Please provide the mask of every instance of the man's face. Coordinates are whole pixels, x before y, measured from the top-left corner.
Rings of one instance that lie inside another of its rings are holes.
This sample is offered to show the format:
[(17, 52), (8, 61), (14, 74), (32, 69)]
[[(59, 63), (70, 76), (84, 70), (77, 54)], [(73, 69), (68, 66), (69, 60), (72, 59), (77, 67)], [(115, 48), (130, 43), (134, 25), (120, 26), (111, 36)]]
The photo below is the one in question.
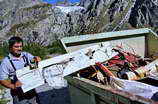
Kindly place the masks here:
[(22, 49), (22, 42), (16, 42), (11, 48), (10, 50), (13, 55), (13, 56), (18, 57), (21, 55)]

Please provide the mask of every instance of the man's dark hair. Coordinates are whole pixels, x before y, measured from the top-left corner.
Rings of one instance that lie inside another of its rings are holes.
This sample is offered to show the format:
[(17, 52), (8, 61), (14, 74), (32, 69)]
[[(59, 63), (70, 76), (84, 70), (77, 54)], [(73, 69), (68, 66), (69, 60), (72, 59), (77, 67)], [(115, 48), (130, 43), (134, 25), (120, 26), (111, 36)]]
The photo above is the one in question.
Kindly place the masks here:
[(21, 41), (23, 45), (23, 41), (22, 38), (21, 38), (17, 36), (13, 36), (15, 37), (11, 37), (8, 42), (9, 44), (9, 48), (10, 48), (16, 43), (20, 43)]

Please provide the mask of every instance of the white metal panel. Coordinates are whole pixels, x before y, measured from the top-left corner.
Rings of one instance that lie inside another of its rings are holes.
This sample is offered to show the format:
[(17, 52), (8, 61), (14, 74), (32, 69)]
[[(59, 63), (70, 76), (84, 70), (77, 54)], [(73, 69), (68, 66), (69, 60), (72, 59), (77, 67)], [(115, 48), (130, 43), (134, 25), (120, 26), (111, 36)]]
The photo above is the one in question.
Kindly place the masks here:
[(103, 33), (93, 34), (84, 35), (76, 36), (69, 37), (65, 37), (60, 40), (64, 41), (62, 42), (66, 44), (69, 43), (79, 42), (92, 40), (101, 39), (110, 38), (114, 37), (129, 36), (138, 34), (142, 35), (140, 34), (150, 33), (148, 32), (152, 31), (147, 28), (143, 28), (141, 29), (127, 30), (120, 31), (110, 32)]
[[(136, 37), (124, 39), (114, 40), (109, 41), (112, 46), (120, 45), (122, 44), (124, 49), (127, 51), (134, 53), (132, 52), (135, 51), (135, 53), (143, 57), (144, 57), (145, 53), (145, 36), (139, 36), (141, 37)], [(68, 53), (71, 52), (81, 49), (91, 46), (98, 44), (101, 44), (99, 43), (93, 43), (89, 44), (79, 45), (75, 46), (67, 47), (67, 51)]]

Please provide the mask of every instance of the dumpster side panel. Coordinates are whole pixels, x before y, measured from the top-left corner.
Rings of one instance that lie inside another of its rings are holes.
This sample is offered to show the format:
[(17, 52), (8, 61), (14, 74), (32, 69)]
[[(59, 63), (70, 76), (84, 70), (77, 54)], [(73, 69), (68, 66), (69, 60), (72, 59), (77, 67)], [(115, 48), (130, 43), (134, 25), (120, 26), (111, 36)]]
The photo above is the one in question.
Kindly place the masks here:
[[(70, 91), (72, 98), (72, 104), (148, 104), (151, 102), (147, 99), (143, 99), (145, 98), (135, 96), (129, 93), (127, 93), (120, 91), (115, 90), (110, 88), (110, 87), (103, 85), (100, 84), (93, 81), (87, 80), (89, 79), (83, 79), (85, 78), (80, 79), (72, 78), (71, 76), (67, 76), (64, 78), (66, 78), (68, 82), (71, 87), (70, 88), (71, 91)], [(83, 101), (84, 100), (86, 101)]]
[(82, 90), (78, 88), (77, 88), (74, 86), (70, 84), (69, 83), (70, 90), (71, 88), (70, 92), (71, 100), (72, 104), (96, 104), (94, 103), (93, 102), (93, 98), (91, 96), (90, 92)]

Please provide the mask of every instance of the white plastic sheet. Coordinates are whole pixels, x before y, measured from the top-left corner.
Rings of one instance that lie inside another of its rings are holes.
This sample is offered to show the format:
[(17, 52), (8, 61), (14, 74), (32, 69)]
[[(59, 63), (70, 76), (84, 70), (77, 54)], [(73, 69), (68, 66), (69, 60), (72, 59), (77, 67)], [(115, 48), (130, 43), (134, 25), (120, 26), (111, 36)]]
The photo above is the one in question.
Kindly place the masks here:
[[(153, 96), (154, 93), (158, 91), (158, 87), (157, 87), (143, 83), (131, 80), (127, 80), (116, 78), (111, 78), (111, 79), (115, 84), (116, 87), (117, 85), (118, 84), (114, 82), (117, 82), (122, 84), (122, 87), (118, 86), (117, 88), (124, 91), (130, 92), (132, 94), (142, 96), (146, 98), (150, 98), (149, 99)], [(116, 81), (113, 81), (114, 80)]]

